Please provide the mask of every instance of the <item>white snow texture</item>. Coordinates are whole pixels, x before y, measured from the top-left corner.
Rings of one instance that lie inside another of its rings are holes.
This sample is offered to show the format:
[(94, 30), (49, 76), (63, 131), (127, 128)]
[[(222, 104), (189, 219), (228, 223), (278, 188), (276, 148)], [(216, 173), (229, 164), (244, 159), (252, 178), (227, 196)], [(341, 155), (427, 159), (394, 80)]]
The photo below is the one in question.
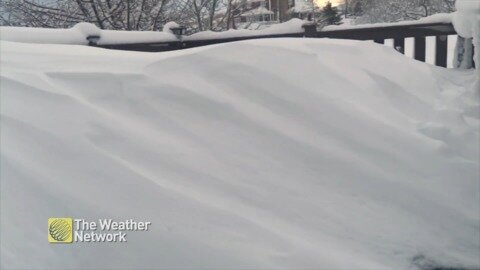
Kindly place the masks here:
[[(1, 173), (1, 268), (77, 269), (405, 269), (444, 267), (480, 267), (479, 126), (479, 99), (471, 86), (476, 79), (476, 71), (443, 69), (407, 58), (390, 48), (369, 42), (319, 39), (275, 39), (240, 42), (165, 53), (144, 53), (113, 51), (83, 46), (30, 44), (1, 42), (1, 56)], [(151, 231), (128, 234), (128, 243), (51, 245), (47, 241), (46, 219), (53, 216), (92, 219), (102, 218), (147, 220), (152, 222)]]
[(169, 30), (169, 27), (174, 27), (177, 23), (167, 23), (164, 28), (164, 32), (148, 31), (133, 31), (103, 30), (93, 24), (82, 22), (69, 29), (28, 28), (26, 27), (0, 27), (0, 39), (6, 41), (29, 43), (52, 44), (65, 44), (88, 45), (87, 37), (92, 36), (100, 36), (98, 45), (113, 44), (118, 44), (158, 42), (167, 42), (178, 41), (177, 37)]

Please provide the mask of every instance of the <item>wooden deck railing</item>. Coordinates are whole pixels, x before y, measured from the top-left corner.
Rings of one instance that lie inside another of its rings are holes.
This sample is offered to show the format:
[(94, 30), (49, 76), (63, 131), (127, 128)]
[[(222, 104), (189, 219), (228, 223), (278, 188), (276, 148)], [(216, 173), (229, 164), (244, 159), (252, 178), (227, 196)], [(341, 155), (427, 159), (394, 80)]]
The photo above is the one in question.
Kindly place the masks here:
[(355, 28), (351, 29), (323, 31), (311, 33), (312, 37), (363, 40), (371, 40), (383, 44), (386, 39), (394, 39), (394, 48), (403, 54), (405, 50), (405, 38), (414, 38), (414, 59), (425, 62), (426, 58), (426, 37), (436, 36), (435, 66), (447, 67), (448, 41), (448, 35), (455, 35), (457, 34), (452, 24), (448, 23), (432, 23), (430, 24), (406, 25), (395, 25), (384, 27)]

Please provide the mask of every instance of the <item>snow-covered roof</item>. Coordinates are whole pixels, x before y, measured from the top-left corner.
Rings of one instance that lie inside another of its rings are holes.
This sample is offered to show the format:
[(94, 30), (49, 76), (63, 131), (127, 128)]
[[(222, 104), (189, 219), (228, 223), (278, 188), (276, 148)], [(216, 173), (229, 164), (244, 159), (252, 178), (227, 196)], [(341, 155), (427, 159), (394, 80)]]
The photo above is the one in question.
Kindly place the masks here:
[(238, 29), (257, 30), (263, 30), (268, 28), (275, 24), (277, 24), (277, 22), (273, 21), (256, 21), (254, 22), (241, 22), (237, 24)]
[(265, 7), (261, 6), (254, 9), (245, 12), (240, 16), (248, 16), (265, 15), (273, 15), (274, 13)]
[(311, 12), (313, 8), (312, 3), (310, 0), (304, 1), (306, 0), (295, 0), (295, 5), (287, 11), (290, 13), (302, 13)]

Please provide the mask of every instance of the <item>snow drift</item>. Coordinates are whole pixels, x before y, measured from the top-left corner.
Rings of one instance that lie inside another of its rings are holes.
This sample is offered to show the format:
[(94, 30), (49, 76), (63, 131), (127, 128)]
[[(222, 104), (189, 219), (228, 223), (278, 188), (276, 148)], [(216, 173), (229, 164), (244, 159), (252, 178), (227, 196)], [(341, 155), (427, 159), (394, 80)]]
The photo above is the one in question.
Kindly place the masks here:
[[(159, 54), (114, 51), (78, 46), (1, 43), (1, 268), (57, 268), (254, 269), (410, 269), (442, 267), (480, 267), (479, 221), (479, 101), (471, 86), (475, 79), (474, 71), (442, 69), (409, 59), (389, 48), (369, 42), (297, 39), (277, 39), (241, 42)], [(151, 231), (129, 236), (128, 243), (52, 245), (47, 242), (46, 229), (47, 217), (66, 216), (90, 219), (103, 218), (148, 220), (152, 222)]]

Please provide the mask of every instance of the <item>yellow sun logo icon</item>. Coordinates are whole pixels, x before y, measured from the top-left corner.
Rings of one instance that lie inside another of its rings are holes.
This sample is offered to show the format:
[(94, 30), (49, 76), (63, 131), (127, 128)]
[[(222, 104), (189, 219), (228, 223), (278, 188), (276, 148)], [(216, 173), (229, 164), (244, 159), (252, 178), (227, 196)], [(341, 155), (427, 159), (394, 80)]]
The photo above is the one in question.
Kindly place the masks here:
[(73, 237), (73, 218), (48, 218), (48, 241), (51, 243), (72, 243)]

